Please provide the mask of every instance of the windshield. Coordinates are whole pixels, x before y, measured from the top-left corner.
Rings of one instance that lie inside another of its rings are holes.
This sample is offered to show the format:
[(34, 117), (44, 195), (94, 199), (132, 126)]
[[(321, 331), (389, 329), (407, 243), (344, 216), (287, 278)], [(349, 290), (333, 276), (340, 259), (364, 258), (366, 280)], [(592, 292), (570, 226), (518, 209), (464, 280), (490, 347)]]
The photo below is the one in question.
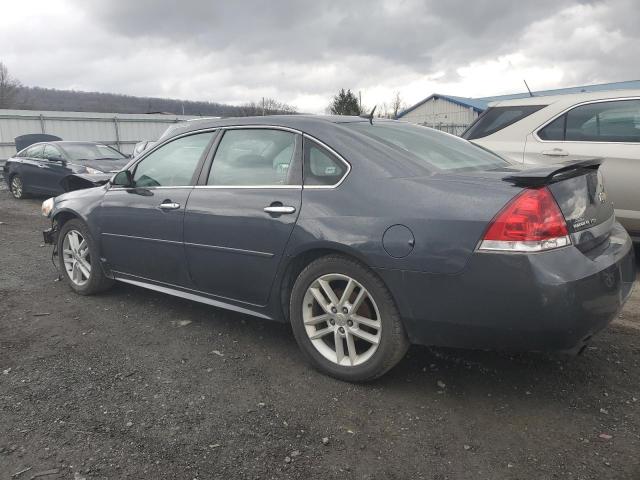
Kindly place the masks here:
[(125, 156), (116, 150), (106, 145), (101, 144), (81, 143), (68, 143), (59, 145), (68, 155), (71, 160), (119, 160), (126, 159)]
[(463, 171), (486, 170), (504, 167), (510, 165), (504, 159), (465, 140), (429, 128), (406, 123), (386, 122), (374, 123), (373, 125), (363, 122), (343, 124), (347, 128), (356, 130), (372, 138), (409, 153), (436, 169), (450, 171)]

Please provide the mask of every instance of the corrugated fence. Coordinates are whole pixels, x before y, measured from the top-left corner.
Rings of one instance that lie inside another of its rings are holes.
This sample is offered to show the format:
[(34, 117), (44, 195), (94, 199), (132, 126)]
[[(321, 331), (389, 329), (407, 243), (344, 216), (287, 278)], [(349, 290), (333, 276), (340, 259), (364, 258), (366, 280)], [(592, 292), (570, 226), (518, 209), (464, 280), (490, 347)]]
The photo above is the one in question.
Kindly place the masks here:
[(36, 111), (26, 110), (0, 110), (0, 163), (16, 153), (14, 138), (21, 135), (36, 133), (45, 133), (55, 135), (65, 140), (100, 142), (114, 147), (126, 154), (131, 153), (134, 146), (137, 142), (145, 140), (156, 140), (170, 124), (197, 117), (157, 114), (119, 114), (84, 112)]

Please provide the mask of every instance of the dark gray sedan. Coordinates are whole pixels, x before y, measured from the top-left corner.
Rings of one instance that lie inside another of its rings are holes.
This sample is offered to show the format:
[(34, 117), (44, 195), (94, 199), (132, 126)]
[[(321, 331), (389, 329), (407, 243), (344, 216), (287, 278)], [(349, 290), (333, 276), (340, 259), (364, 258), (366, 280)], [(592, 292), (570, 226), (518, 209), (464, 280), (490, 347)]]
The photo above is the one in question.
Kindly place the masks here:
[(64, 194), (43, 202), (43, 213), (52, 218), (52, 228), (44, 233), (46, 241), (55, 245), (59, 266), (70, 287), (82, 295), (107, 289), (115, 280), (267, 319), (289, 322), (305, 356), (319, 369), (342, 380), (365, 381), (382, 375), (402, 358), (410, 343), (475, 348), (576, 351), (611, 321), (629, 295), (635, 275), (631, 240), (615, 219), (595, 159), (524, 171), (461, 138), (401, 122), (343, 117), (279, 116), (190, 122), (171, 133), (103, 186)]
[[(113, 172), (117, 172), (128, 163), (129, 159), (120, 152), (109, 146), (93, 142), (53, 141), (36, 143), (25, 148), (7, 160), (3, 168), (3, 175), (14, 197), (20, 199), (32, 194), (41, 195), (57, 195), (69, 190), (76, 185), (89, 186), (101, 182), (105, 182), (111, 177)], [(70, 182), (69, 176), (76, 176)]]

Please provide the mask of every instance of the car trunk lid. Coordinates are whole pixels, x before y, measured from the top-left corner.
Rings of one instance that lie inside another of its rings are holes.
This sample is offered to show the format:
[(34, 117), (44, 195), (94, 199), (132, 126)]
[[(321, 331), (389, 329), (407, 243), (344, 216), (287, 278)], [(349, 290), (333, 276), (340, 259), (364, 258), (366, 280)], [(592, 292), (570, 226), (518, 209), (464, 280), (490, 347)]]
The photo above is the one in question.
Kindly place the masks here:
[(602, 160), (595, 158), (590, 159), (576, 160), (550, 165), (531, 167), (516, 165), (510, 165), (503, 168), (441, 174), (437, 175), (452, 180), (484, 184), (488, 186), (512, 185), (514, 196), (528, 188), (549, 188), (567, 223), (567, 228), (573, 244), (582, 251), (587, 251), (607, 240), (615, 222), (614, 208), (606, 193), (603, 176), (599, 170)]
[(596, 246), (608, 238), (615, 220), (613, 204), (608, 198), (605, 189), (604, 180), (599, 168), (602, 160), (594, 158), (585, 160), (573, 161), (539, 167), (526, 169), (504, 176), (502, 180), (521, 187), (530, 188), (547, 187), (553, 195), (566, 221), (573, 244), (582, 250), (587, 250)]

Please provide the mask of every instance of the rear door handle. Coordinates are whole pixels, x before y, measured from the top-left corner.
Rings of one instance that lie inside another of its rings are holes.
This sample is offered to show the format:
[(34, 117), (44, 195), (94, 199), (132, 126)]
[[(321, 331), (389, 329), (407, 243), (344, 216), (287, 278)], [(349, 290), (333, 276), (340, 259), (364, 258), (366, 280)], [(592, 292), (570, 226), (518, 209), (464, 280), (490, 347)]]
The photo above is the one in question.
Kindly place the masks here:
[(277, 205), (275, 206), (269, 206), (264, 208), (264, 211), (271, 214), (290, 214), (295, 213), (296, 209), (296, 208), (292, 206)]
[(551, 150), (547, 150), (540, 152), (544, 155), (549, 156), (568, 156), (569, 154), (568, 152), (562, 149), (558, 148), (555, 148)]
[(170, 201), (165, 201), (159, 205), (159, 209), (160, 208), (164, 210), (173, 210), (181, 208), (179, 203), (172, 202)]
[(41, 163), (38, 163), (37, 166), (39, 168), (44, 168), (47, 166)]

